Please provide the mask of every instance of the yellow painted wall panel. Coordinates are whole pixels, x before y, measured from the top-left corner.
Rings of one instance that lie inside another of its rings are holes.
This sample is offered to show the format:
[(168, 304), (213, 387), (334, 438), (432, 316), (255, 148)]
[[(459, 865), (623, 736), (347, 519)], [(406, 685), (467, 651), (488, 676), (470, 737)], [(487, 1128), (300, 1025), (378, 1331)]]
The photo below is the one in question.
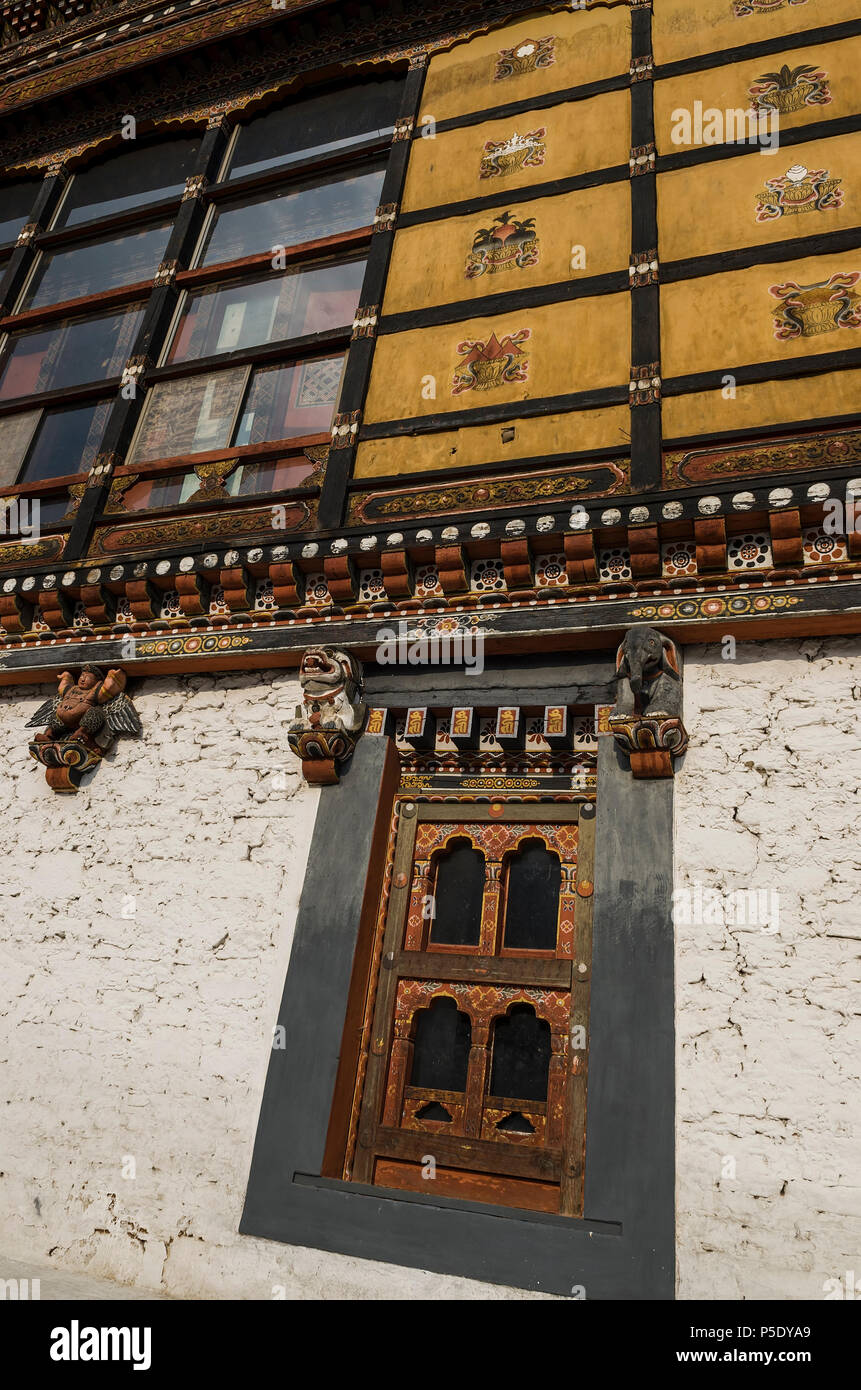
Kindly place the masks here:
[(815, 420), (824, 420), (857, 412), (861, 403), (861, 370), (847, 370), (791, 380), (772, 381), (738, 386), (735, 399), (725, 400), (719, 390), (665, 398), (661, 404), (664, 439), (678, 439), (715, 432)]
[(791, 146), (773, 156), (752, 152), (744, 156), (658, 174), (657, 184), (661, 262), (715, 253), (728, 249), (769, 243), (795, 237), (815, 236), (861, 225), (861, 131)]
[[(665, 378), (712, 370), (731, 370), (732, 366), (861, 348), (861, 250), (854, 252), (782, 262), (663, 286), (661, 292), (662, 369)], [(794, 310), (785, 298), (770, 292), (791, 282), (802, 288), (802, 295), (787, 290), (788, 297), (801, 303)], [(786, 317), (789, 308), (798, 322)]]
[[(630, 359), (630, 297), (627, 293), (583, 299), (539, 308), (514, 310), (504, 315), (383, 336), (377, 340), (364, 420), (370, 423), (529, 400), (628, 383)], [(466, 363), (469, 357), (475, 360), (471, 372)], [(458, 390), (462, 383), (477, 382)], [(469, 344), (485, 344), (483, 350)]]
[(627, 73), (630, 60), (630, 20), (626, 5), (609, 10), (537, 12), (431, 57), (422, 102), (422, 114), (438, 121)]
[[(416, 225), (397, 232), (385, 291), (384, 314), (389, 314), (525, 288), (534, 285), (562, 283), (627, 268), (630, 244), (630, 194), (628, 182), (610, 184), (565, 195), (530, 200), (506, 199), (499, 208), (448, 220)], [(483, 229), (491, 234), (473, 251), (477, 235)], [(582, 247), (586, 256), (572, 255), (572, 249)], [(527, 224), (534, 218), (534, 239)]]
[(656, 63), (664, 64), (690, 57), (760, 42), (857, 18), (858, 12), (857, 0), (654, 0), (653, 44)]
[[(416, 138), (412, 143), (402, 210), (410, 211), (480, 196), (508, 196), (509, 190), (627, 163), (630, 150), (630, 92), (624, 90), (477, 125), (437, 133), (435, 139)], [(512, 141), (511, 149), (487, 150), (486, 145), (506, 146)], [(494, 163), (502, 172), (493, 173)]]
[[(409, 438), (395, 437), (359, 443), (354, 476), (361, 478), (405, 475), (456, 467), (464, 468), (482, 464), (497, 464), (504, 470), (507, 459), (542, 457), (562, 453), (627, 445), (630, 435), (630, 410), (626, 405), (507, 421), (505, 425), (476, 426)], [(501, 431), (514, 428), (514, 438), (503, 443)]]
[[(859, 69), (861, 65), (861, 36), (829, 44), (804, 43), (787, 51), (657, 82), (655, 86), (655, 117), (657, 149), (661, 155), (692, 147), (679, 141), (679, 132), (683, 132), (677, 112), (686, 111), (695, 115), (695, 102), (702, 102), (703, 134), (694, 144), (709, 143), (707, 111), (748, 110), (754, 101), (752, 89), (767, 86), (761, 79), (786, 67), (798, 75), (793, 82), (777, 93), (780, 129), (792, 128), (840, 118), (857, 112)], [(813, 76), (796, 73), (803, 64), (826, 76), (820, 81)], [(758, 97), (770, 105), (773, 92)], [(762, 157), (777, 159), (778, 155)]]

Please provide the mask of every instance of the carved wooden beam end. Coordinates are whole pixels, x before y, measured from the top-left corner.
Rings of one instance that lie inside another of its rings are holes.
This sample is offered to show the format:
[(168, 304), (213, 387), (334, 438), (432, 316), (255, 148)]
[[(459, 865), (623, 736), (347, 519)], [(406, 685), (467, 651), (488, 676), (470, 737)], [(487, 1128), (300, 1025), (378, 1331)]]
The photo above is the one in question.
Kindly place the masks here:
[(617, 652), (616, 662), (617, 700), (607, 722), (618, 746), (630, 759), (632, 775), (636, 778), (665, 778), (674, 776), (673, 757), (681, 755), (688, 746), (688, 736), (681, 718), (682, 690), (681, 669), (677, 647), (669, 638), (647, 625), (639, 625), (628, 630)]
[(351, 757), (363, 727), (366, 711), (363, 695), (361, 664), (347, 652), (329, 647), (309, 648), (303, 655), (299, 675), (303, 696), (303, 704), (296, 706), (295, 719), (288, 729), (288, 743), (294, 754), (301, 759), (303, 775), (310, 785), (332, 785), (338, 782), (342, 765)]
[(31, 757), (46, 769), (46, 781), (53, 791), (63, 793), (76, 793), (84, 774), (96, 768), (119, 734), (140, 735), (141, 722), (132, 702), (124, 692), (127, 676), (121, 669), (112, 669), (105, 673), (96, 666), (86, 665), (77, 676), (67, 670), (59, 676), (58, 692), (43, 703), (28, 722), (27, 728), (43, 727), (28, 746)]

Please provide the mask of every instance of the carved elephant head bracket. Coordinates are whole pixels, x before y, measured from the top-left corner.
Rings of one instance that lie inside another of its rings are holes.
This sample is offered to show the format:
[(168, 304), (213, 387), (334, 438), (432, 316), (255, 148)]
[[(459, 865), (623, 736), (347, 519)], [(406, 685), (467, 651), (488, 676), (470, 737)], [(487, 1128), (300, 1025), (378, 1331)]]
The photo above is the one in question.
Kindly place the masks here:
[(317, 785), (333, 785), (339, 781), (338, 765), (350, 758), (363, 728), (366, 711), (363, 695), (361, 664), (347, 652), (329, 647), (313, 647), (303, 654), (299, 674), (304, 703), (295, 707), (295, 719), (287, 731), (290, 749), (301, 759), (303, 774), (308, 782)]
[(672, 758), (684, 752), (689, 740), (681, 719), (682, 699), (681, 667), (677, 648), (670, 639), (653, 628), (645, 625), (630, 628), (617, 652), (616, 663), (617, 700), (607, 723), (618, 745), (630, 758), (632, 774), (638, 778), (673, 777)]
[(132, 702), (124, 692), (127, 676), (121, 669), (111, 669), (106, 674), (96, 666), (86, 664), (77, 676), (66, 670), (59, 675), (58, 692), (43, 703), (27, 723), (26, 728), (44, 726), (29, 745), (30, 755), (45, 768), (48, 785), (56, 792), (76, 793), (84, 774), (97, 766), (119, 734), (137, 736), (141, 731), (141, 722)]

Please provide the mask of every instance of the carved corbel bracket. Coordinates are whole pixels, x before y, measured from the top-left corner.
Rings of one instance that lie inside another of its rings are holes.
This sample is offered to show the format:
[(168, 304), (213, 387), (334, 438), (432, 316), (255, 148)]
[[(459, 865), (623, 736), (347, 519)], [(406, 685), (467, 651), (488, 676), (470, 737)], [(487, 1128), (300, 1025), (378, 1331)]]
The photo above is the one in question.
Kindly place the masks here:
[(78, 675), (65, 670), (59, 677), (58, 693), (44, 702), (28, 722), (27, 728), (44, 726), (29, 745), (30, 756), (46, 769), (46, 782), (56, 792), (75, 794), (85, 773), (95, 768), (120, 734), (138, 735), (141, 731), (141, 722), (132, 702), (125, 694), (126, 673), (119, 669), (108, 670), (107, 675), (94, 665), (85, 665)]
[(288, 743), (294, 754), (301, 759), (303, 775), (312, 785), (332, 785), (339, 781), (339, 766), (351, 757), (363, 728), (366, 712), (363, 696), (361, 664), (347, 652), (329, 647), (315, 647), (304, 651), (300, 667), (299, 678), (303, 694), (303, 704), (296, 706), (295, 719), (288, 729)]
[(630, 758), (632, 774), (637, 778), (664, 778), (674, 776), (673, 757), (682, 754), (688, 746), (688, 736), (681, 719), (682, 687), (680, 662), (677, 648), (669, 638), (647, 625), (638, 625), (627, 632), (617, 652), (616, 663), (617, 701), (608, 718), (608, 726), (619, 748)]

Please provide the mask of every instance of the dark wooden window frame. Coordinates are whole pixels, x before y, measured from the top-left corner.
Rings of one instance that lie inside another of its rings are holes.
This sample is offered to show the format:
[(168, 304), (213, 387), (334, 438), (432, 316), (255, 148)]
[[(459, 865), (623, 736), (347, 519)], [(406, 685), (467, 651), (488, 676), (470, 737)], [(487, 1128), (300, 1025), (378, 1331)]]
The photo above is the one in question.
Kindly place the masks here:
[(635, 781), (611, 737), (599, 738), (588, 1120), (583, 1219), (370, 1186), (322, 1176), (344, 1032), (362, 1021), (347, 1015), (352, 969), (368, 969), (369, 913), (374, 915), (398, 776), (398, 758), (389, 739), (364, 736), (339, 786), (325, 789), (320, 800), (278, 1022), (284, 1044), (271, 1052), (240, 1232), (291, 1244), (572, 1297), (661, 1300), (674, 1298), (674, 1050), (672, 891), (672, 781)]

